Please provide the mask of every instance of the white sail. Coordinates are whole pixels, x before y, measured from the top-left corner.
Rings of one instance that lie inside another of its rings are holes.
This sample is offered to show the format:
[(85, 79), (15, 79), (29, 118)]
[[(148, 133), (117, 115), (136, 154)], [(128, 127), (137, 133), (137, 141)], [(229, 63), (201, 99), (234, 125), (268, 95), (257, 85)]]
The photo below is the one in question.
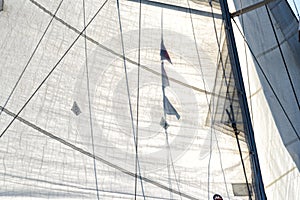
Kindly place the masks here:
[[(250, 12), (245, 13), (239, 16), (239, 29), (244, 32), (248, 45), (244, 41), (239, 30), (235, 27), (236, 39), (240, 41), (239, 50), (239, 54), (242, 59), (241, 64), (244, 68), (244, 75), (248, 96), (248, 102), (251, 107), (253, 124), (260, 160), (261, 167), (266, 193), (269, 199), (290, 199), (297, 198), (300, 194), (299, 188), (300, 184), (300, 176), (299, 172), (300, 166), (300, 142), (299, 137), (300, 123), (299, 99), (300, 91), (299, 87), (300, 83), (300, 61), (298, 56), (300, 49), (297, 36), (297, 20), (286, 1), (274, 1), (267, 4), (267, 8), (263, 5)], [(258, 1), (241, 1), (237, 0), (235, 3), (238, 10), (242, 10), (251, 5), (254, 5)], [(276, 33), (276, 37), (273, 30), (272, 23)], [(279, 44), (275, 41), (277, 35)], [(270, 18), (268, 15), (269, 10)]]
[[(211, 199), (216, 192), (226, 199), (256, 199), (253, 166), (250, 162), (253, 155), (249, 152), (247, 134), (244, 130), (241, 107), (229, 56), (220, 6), (217, 1), (178, 1), (172, 0), (160, 1), (72, 0), (4, 0), (3, 11), (0, 11), (0, 104), (1, 108), (0, 123), (0, 199)], [(299, 172), (294, 161), (289, 157), (279, 135), (282, 130), (275, 115), (270, 114), (274, 108), (268, 104), (268, 96), (261, 92), (261, 96), (253, 106), (253, 118), (262, 119), (267, 123), (260, 125), (254, 120), (255, 133), (267, 194), (273, 199), (285, 199), (289, 190), (293, 196), (297, 194), (297, 186), (292, 185), (286, 189), (278, 188), (283, 182), (277, 180), (281, 174), (288, 178), (285, 183), (295, 177), (295, 183), (299, 185)], [(162, 38), (173, 63), (165, 62), (164, 68), (170, 85), (162, 94), (161, 58), (160, 51)], [(179, 120), (173, 115), (164, 116), (163, 98), (165, 94), (180, 116)], [(271, 153), (273, 160), (267, 160), (267, 150), (261, 146), (267, 143), (267, 149), (276, 148), (279, 155), (278, 159)], [(234, 130), (235, 124), (241, 150), (240, 154)], [(160, 125), (162, 118), (168, 126), (167, 131)], [(270, 120), (272, 129), (264, 129), (268, 124), (265, 120)], [(271, 193), (275, 189), (281, 191), (277, 197)], [(254, 82), (258, 88), (262, 87), (258, 78)], [(262, 109), (266, 115), (259, 115), (258, 109)], [(287, 159), (283, 168), (280, 159)], [(263, 141), (273, 138), (275, 143)], [(299, 119), (296, 112), (294, 120)], [(262, 129), (266, 134), (259, 134)], [(294, 79), (300, 76), (293, 75)]]

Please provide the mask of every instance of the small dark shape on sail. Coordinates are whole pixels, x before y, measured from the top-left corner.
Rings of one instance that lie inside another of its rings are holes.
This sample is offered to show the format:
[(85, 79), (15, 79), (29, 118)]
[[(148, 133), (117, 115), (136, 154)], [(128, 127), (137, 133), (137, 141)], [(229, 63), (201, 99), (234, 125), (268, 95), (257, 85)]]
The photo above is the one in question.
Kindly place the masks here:
[(74, 114), (78, 116), (81, 112), (81, 111), (77, 103), (76, 102), (75, 100), (71, 109)]
[(3, 9), (4, 4), (4, 0), (0, 0), (0, 11), (4, 10)]
[(166, 120), (162, 117), (160, 123), (161, 126), (165, 129), (166, 129), (170, 126), (169, 125)]
[(161, 41), (161, 48), (160, 52), (161, 60), (166, 60), (170, 62), (172, 65), (171, 59), (168, 53), (168, 52), (165, 47), (163, 41)]

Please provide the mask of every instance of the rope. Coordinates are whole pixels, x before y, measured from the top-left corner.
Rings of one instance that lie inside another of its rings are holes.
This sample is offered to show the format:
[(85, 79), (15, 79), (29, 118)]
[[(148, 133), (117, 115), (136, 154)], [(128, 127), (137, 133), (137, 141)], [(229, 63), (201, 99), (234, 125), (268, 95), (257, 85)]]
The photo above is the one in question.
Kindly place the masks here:
[(61, 0), (56, 10), (52, 16), (52, 17), (43, 33), (35, 48), (25, 66), (13, 88), (8, 97), (1, 110), (0, 111), (0, 115), (1, 115), (4, 108), (5, 108), (14, 92), (16, 89), (20, 81), (24, 74), (32, 59), (41, 43), (50, 26), (52, 23), (52, 22), (56, 16), (57, 13), (63, 2), (63, 0)]
[(287, 113), (283, 106), (283, 105), (280, 100), (272, 85), (270, 81), (266, 75), (263, 69), (255, 55), (253, 51), (245, 37), (237, 24), (234, 18), (232, 18), (239, 32), (243, 38), (247, 45), (248, 49), (249, 49), (252, 56), (257, 64), (259, 69), (264, 77), (272, 92), (277, 101), (283, 112), (295, 134), (298, 140), (300, 141), (300, 138), (299, 134), (296, 129)]
[(139, 120), (139, 103), (140, 89), (139, 91), (140, 83), (140, 59), (141, 41), (141, 6), (142, 8), (141, 0), (139, 2), (139, 30), (138, 47), (138, 72), (137, 89), (137, 103), (136, 107), (137, 111), (136, 120), (136, 142), (135, 151), (136, 149), (135, 167), (135, 200), (136, 200), (137, 194), (137, 180), (138, 176), (137, 172), (138, 166), (138, 144)]
[[(88, 97), (89, 115), (91, 136), (92, 144), (92, 151), (93, 155), (95, 155), (94, 138), (93, 127), (92, 116), (90, 91), (89, 76), (88, 63), (87, 44), (86, 33), (86, 29), (84, 32), (84, 36), (85, 54), (85, 61), (86, 69), (87, 87)], [(93, 158), (93, 162), (95, 181), (97, 195), (97, 199), (99, 200), (99, 191), (97, 175), (97, 171), (96, 162), (95, 158)], [(83, 14), (84, 28), (86, 25), (86, 21), (85, 4), (85, 0), (83, 0)]]
[(298, 20), (300, 20), (300, 17), (299, 12), (297, 6), (295, 2), (295, 0), (293, 0), (293, 3), (298, 17)]
[[(129, 105), (131, 122), (133, 134), (133, 136), (135, 147), (137, 147), (136, 135), (134, 125), (133, 117), (132, 106), (130, 96), (129, 86), (127, 70), (126, 64), (124, 43), (123, 36), (122, 26), (120, 13), (120, 9), (119, 0), (117, 0), (117, 4), (118, 16), (120, 33), (122, 50), (123, 59), (123, 63), (125, 75), (127, 89), (127, 93)], [(141, 186), (144, 199), (145, 200), (145, 196), (144, 192), (143, 181), (141, 177), (140, 163), (139, 162), (137, 151), (136, 152), (136, 156), (138, 168), (140, 179)], [(136, 148), (135, 148), (136, 150), (138, 149)], [(136, 178), (136, 175), (135, 176)]]
[[(57, 141), (62, 144), (82, 154), (91, 158), (95, 158), (98, 161), (108, 166), (117, 170), (126, 175), (130, 176), (134, 178), (135, 174), (119, 166), (108, 161), (81, 148), (45, 130), (28, 121), (23, 118), (18, 116), (10, 111), (6, 109), (2, 110), (7, 114), (13, 117), (14, 117), (22, 123), (28, 126), (52, 139)], [(193, 200), (197, 200), (199, 199), (188, 194), (177, 191), (166, 186), (156, 181), (146, 177), (139, 176), (139, 178), (148, 183), (152, 185), (160, 188), (167, 191), (171, 192), (175, 194), (179, 194), (188, 199)], [(2, 109), (1, 105), (0, 108)]]
[(300, 109), (300, 105), (295, 89), (294, 85), (291, 78), (290, 73), (288, 69), (286, 61), (284, 56), (283, 53), (281, 46), (279, 42), (279, 40), (276, 32), (275, 29), (273, 22), (271, 18), (269, 10), (266, 4), (265, 6), (272, 29), (277, 43), (277, 45), (279, 49), (282, 60), (287, 74), (289, 79), (290, 85), (291, 83), (292, 90), (298, 106), (299, 111)]
[[(58, 61), (47, 75), (35, 90), (31, 96), (28, 99), (22, 107), (11, 121), (3, 131), (0, 136), (0, 138), (2, 137), (15, 120), (19, 115), (25, 108), (27, 105), (47, 80), (60, 63), (67, 54), (78, 40), (83, 33), (86, 29), (96, 17), (104, 6), (108, 1), (109, 0), (106, 0), (97, 11), (89, 22), (80, 33), (65, 52), (62, 56)], [(3, 108), (2, 109), (3, 111)]]
[[(223, 57), (222, 55), (220, 42), (221, 38), (222, 35), (220, 33), (220, 39), (218, 38), (218, 34), (216, 26), (215, 16), (213, 7), (211, 2), (210, 0), (210, 5), (212, 16), (214, 28), (215, 36), (218, 48), (218, 59), (220, 59), (220, 62), (222, 69), (223, 76), (226, 88), (226, 95), (228, 98), (231, 106), (233, 102), (232, 98), (230, 98), (229, 93), (229, 88), (230, 84), (227, 81), (227, 79), (224, 64)], [(226, 192), (227, 194), (227, 196), (230, 200), (229, 190), (228, 192), (227, 182), (223, 166), (222, 161), (222, 156), (218, 141), (215, 131), (214, 131), (217, 147), (219, 155), (221, 168), (225, 185)], [(212, 147), (210, 150), (209, 166), (210, 168), (211, 157), (212, 151)], [(212, 121), (216, 120), (214, 119), (216, 118), (212, 117)], [(210, 190), (208, 190), (208, 197), (209, 199), (209, 194)], [(224, 22), (222, 20), (222, 26)], [(211, 135), (211, 140), (212, 140), (212, 136)], [(208, 180), (208, 184), (210, 183)], [(211, 146), (212, 144), (212, 142), (211, 141)], [(224, 105), (225, 107), (225, 104)], [(210, 170), (209, 171), (210, 173)]]
[[(169, 187), (172, 188), (172, 184), (170, 174), (171, 174), (170, 169), (170, 162), (171, 160), (172, 169), (173, 171), (176, 184), (179, 194), (181, 200), (182, 200), (182, 197), (180, 189), (179, 184), (176, 173), (172, 156), (171, 148), (169, 143), (168, 136), (167, 127), (165, 127), (166, 142), (166, 146), (168, 151), (167, 158), (168, 178), (169, 183)], [(162, 8), (161, 15), (161, 39), (163, 43), (163, 10)], [(164, 98), (165, 98), (165, 88), (162, 84), (163, 100), (163, 104), (165, 104)], [(161, 74), (163, 74), (163, 70), (164, 62), (162, 59), (161, 64)], [(173, 199), (173, 195), (170, 191), (170, 199)], [(164, 108), (164, 117), (166, 121), (166, 113)], [(163, 106), (165, 109), (165, 105)]]

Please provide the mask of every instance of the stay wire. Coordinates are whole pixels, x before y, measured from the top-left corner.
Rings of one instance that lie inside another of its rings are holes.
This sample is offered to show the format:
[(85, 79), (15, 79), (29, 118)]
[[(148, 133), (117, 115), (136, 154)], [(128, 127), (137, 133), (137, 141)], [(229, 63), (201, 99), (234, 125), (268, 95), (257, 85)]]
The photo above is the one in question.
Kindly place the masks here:
[(295, 2), (295, 0), (293, 0), (293, 2), (296, 12), (298, 16), (298, 20), (300, 20), (300, 17), (299, 12), (297, 6)]
[[(167, 155), (167, 166), (168, 180), (169, 188), (173, 189), (172, 188), (172, 184), (170, 174), (171, 174), (170, 170), (169, 157), (169, 152)], [(163, 7), (161, 10), (161, 42), (163, 42), (163, 37), (164, 39), (163, 34)], [(165, 103), (164, 99), (165, 93), (164, 87), (162, 84), (163, 101), (163, 108), (165, 107)], [(165, 127), (166, 143), (167, 150), (169, 150), (167, 144), (168, 137), (166, 128)], [(161, 60), (161, 74), (163, 74), (162, 70), (164, 66), (164, 62), (165, 61)], [(170, 199), (173, 199), (173, 196), (171, 190), (170, 193)], [(166, 121), (166, 113), (164, 109), (164, 118)]]
[(141, 11), (142, 5), (141, 0), (139, 2), (139, 26), (138, 45), (138, 60), (137, 65), (138, 69), (137, 92), (137, 103), (136, 107), (137, 111), (136, 116), (136, 142), (135, 147), (136, 149), (135, 167), (135, 200), (136, 200), (137, 194), (137, 180), (138, 176), (137, 172), (138, 166), (138, 142), (139, 124), (139, 106), (140, 86), (140, 69), (141, 45)]
[[(189, 10), (191, 23), (195, 45), (196, 50), (201, 74), (202, 78), (202, 81), (204, 85), (205, 91), (207, 91), (206, 88), (206, 84), (204, 79), (204, 75), (202, 67), (202, 65), (198, 48), (197, 43), (194, 25), (191, 10), (189, 0), (187, 0), (188, 8)], [(212, 121), (211, 120), (211, 125), (210, 130), (211, 128), (210, 145), (210, 150), (208, 166), (208, 187), (208, 199), (210, 199), (210, 169), (212, 154), (212, 136), (213, 132), (215, 133), (213, 130), (212, 123), (214, 122)], [(211, 113), (212, 119), (213, 121), (213, 116), (212, 109), (214, 110), (215, 109), (210, 107), (212, 106), (211, 105), (209, 102), (208, 95), (209, 94), (205, 93), (206, 99), (208, 105), (209, 113)], [(225, 185), (227, 193), (228, 193), (227, 185), (226, 183), (226, 179), (224, 175), (224, 171), (222, 167), (223, 177), (225, 180)], [(225, 78), (225, 82), (227, 86), (227, 82), (224, 67), (223, 68), (223, 73)], [(213, 21), (214, 19), (214, 14), (212, 10), (211, 14), (212, 12)], [(216, 32), (215, 22), (214, 24), (215, 32)], [(209, 3), (211, 7), (212, 9), (212, 7), (211, 3)], [(222, 58), (221, 53), (220, 53), (220, 57)], [(220, 50), (218, 51), (220, 52)], [(217, 38), (217, 35), (216, 36)], [(215, 136), (216, 138), (216, 135)], [(219, 146), (218, 147), (219, 149)]]
[(20, 114), (25, 108), (27, 105), (32, 99), (47, 80), (60, 63), (67, 54), (75, 44), (81, 36), (86, 29), (96, 17), (104, 6), (108, 1), (109, 0), (105, 0), (105, 1), (94, 15), (88, 23), (76, 38), (65, 52), (58, 61), (47, 75), (35, 90), (22, 107), (18, 112), (7, 126), (3, 131), (0, 136), (0, 138), (1, 138), (12, 124)]
[[(221, 49), (220, 41), (221, 39), (221, 33), (220, 36), (220, 40), (218, 37), (218, 33), (217, 31), (215, 18), (214, 11), (213, 7), (211, 2), (210, 1), (210, 5), (212, 16), (214, 28), (215, 36), (218, 48), (218, 53), (222, 70), (224, 80), (226, 88), (226, 93), (230, 102), (231, 106), (233, 102), (233, 101), (229, 94), (229, 85), (227, 81), (227, 77), (225, 71), (224, 63), (222, 54)], [(215, 131), (214, 130), (215, 140), (216, 138), (217, 147), (219, 155), (220, 160), (220, 164), (222, 172), (225, 185), (226, 193), (228, 198), (230, 199), (229, 190), (228, 192), (227, 182), (224, 169), (223, 166), (221, 150), (220, 149), (217, 136)], [(211, 161), (211, 155), (209, 161), (210, 163)], [(216, 119), (212, 118), (212, 122), (213, 121)], [(213, 149), (209, 150), (212, 151), (212, 150)], [(223, 20), (222, 23), (223, 25)], [(213, 102), (214, 104), (214, 99)], [(211, 139), (212, 141), (212, 136)], [(209, 165), (210, 167), (210, 164)], [(209, 182), (208, 183), (209, 185)], [(209, 191), (208, 192), (209, 194)]]
[[(172, 156), (170, 145), (168, 139), (168, 134), (166, 126), (165, 128), (166, 142), (167, 152), (168, 150), (167, 158), (167, 162), (168, 180), (169, 186), (172, 190), (171, 172), (170, 167), (170, 160), (171, 162), (171, 163), (173, 171), (176, 184), (179, 194), (181, 200), (182, 198), (182, 197), (176, 173)], [(163, 42), (163, 7), (161, 10), (161, 42)], [(165, 109), (165, 100), (164, 102), (165, 94), (165, 89), (163, 85), (162, 84), (163, 102), (163, 106)], [(162, 59), (161, 62), (161, 74), (163, 74), (164, 61)], [(170, 194), (170, 199), (173, 199), (173, 195), (171, 191)], [(164, 108), (164, 117), (166, 121), (166, 113)]]
[(23, 70), (19, 76), (18, 79), (9, 95), (1, 110), (0, 111), (0, 115), (1, 115), (3, 111), (6, 107), (12, 96), (16, 89), (24, 74), (31, 61), (39, 47), (50, 26), (52, 23), (64, 0), (61, 0), (51, 19), (48, 24), (42, 35), (34, 49)]
[(251, 54), (258, 66), (262, 74), (270, 88), (279, 105), (284, 113), (284, 114), (292, 128), (298, 140), (300, 141), (300, 137), (299, 134), (296, 129), (287, 113), (280, 100), (271, 83), (264, 71), (258, 60), (255, 55), (246, 38), (242, 32), (237, 24), (237, 23), (234, 18), (232, 18), (239, 32), (243, 38), (246, 43), (249, 50)]
[[(132, 172), (125, 169), (118, 165), (114, 164), (111, 162), (91, 153), (55, 135), (39, 127), (23, 118), (19, 116), (18, 115), (17, 119), (20, 122), (32, 128), (42, 134), (68, 147), (81, 154), (91, 158), (94, 158), (105, 165), (110, 167), (126, 175), (134, 178), (136, 174)], [(175, 194), (180, 194), (184, 197), (191, 200), (197, 200), (198, 198), (192, 196), (185, 193), (179, 193), (179, 192), (168, 187), (152, 179), (145, 177), (139, 177), (142, 179), (153, 186), (159, 187), (161, 189), (167, 191), (169, 191)], [(4, 112), (9, 115), (13, 117), (17, 115), (6, 109), (4, 109)], [(149, 197), (150, 199), (150, 196), (146, 196)], [(1, 105), (0, 108), (2, 108)]]
[[(246, 45), (245, 40), (243, 44), (244, 46), (244, 50), (245, 58), (246, 68), (247, 76), (248, 88), (249, 100), (250, 106), (251, 118), (252, 126), (254, 126), (253, 113), (253, 105), (251, 95), (251, 88), (250, 79), (249, 70), (248, 57)], [(243, 31), (244, 32), (245, 32), (244, 19), (244, 15), (241, 15), (241, 23)], [(242, 0), (240, 0), (241, 8), (241, 13), (243, 10), (243, 5)]]
[(168, 139), (167, 131), (165, 128), (166, 134), (167, 139), (166, 137), (166, 139), (169, 152), (170, 159), (174, 175), (175, 181), (177, 185), (177, 187), (179, 194), (181, 200), (182, 200), (181, 191), (180, 192), (179, 182), (177, 178), (177, 176), (175, 170), (173, 159), (171, 151), (171, 147), (170, 147)]
[[(90, 90), (90, 81), (89, 76), (88, 61), (87, 44), (86, 31), (85, 29), (84, 33), (85, 59), (86, 72), (87, 86), (88, 97), (89, 115), (91, 136), (92, 144), (92, 152), (95, 157), (95, 153), (94, 136), (93, 128), (92, 113), (91, 103)], [(95, 181), (97, 195), (97, 199), (99, 200), (99, 191), (97, 175), (97, 171), (96, 160), (94, 156), (93, 161), (93, 162)], [(85, 0), (83, 0), (83, 16), (84, 28), (86, 25), (86, 16), (85, 9), (86, 11), (85, 4)]]
[(267, 5), (265, 5), (265, 6), (272, 29), (277, 43), (278, 49), (279, 49), (282, 60), (287, 74), (288, 76), (289, 81), (291, 85), (293, 93), (294, 96), (298, 106), (298, 110), (300, 110), (300, 105), (295, 89), (290, 73), (288, 69), (287, 65), (282, 49), (276, 32), (273, 21), (272, 20), (269, 9)]
[[(134, 125), (133, 114), (129, 88), (128, 76), (126, 62), (125, 50), (123, 36), (122, 24), (121, 22), (120, 9), (119, 0), (117, 0), (117, 6), (119, 25), (120, 32), (122, 51), (123, 59), (123, 63), (125, 75), (127, 91), (128, 100), (129, 104), (130, 114), (132, 129), (133, 133), (133, 137), (135, 146), (135, 148), (137, 143), (136, 139), (136, 135)], [(145, 196), (144, 191), (143, 181), (141, 177), (141, 173), (140, 164), (139, 160), (137, 156), (138, 155), (136, 151), (136, 156), (138, 168), (140, 180), (142, 192), (144, 199), (145, 200)], [(136, 175), (135, 176), (136, 178)]]

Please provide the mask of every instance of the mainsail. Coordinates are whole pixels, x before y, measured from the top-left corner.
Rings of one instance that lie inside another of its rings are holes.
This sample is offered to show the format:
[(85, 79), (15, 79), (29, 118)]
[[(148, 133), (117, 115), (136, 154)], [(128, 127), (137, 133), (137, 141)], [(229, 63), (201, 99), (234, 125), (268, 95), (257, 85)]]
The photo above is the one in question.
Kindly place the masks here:
[[(300, 118), (297, 103), (299, 95), (300, 60), (296, 53), (300, 51), (298, 41), (298, 22), (285, 1), (276, 0), (243, 14), (243, 9), (258, 2), (234, 0), (236, 8), (231, 13), (239, 12), (240, 24), (236, 16), (231, 15), (235, 31), (250, 111), (245, 110), (240, 98), (246, 95), (237, 84), (243, 81), (237, 80), (236, 63), (232, 56), (232, 45), (228, 40), (228, 25), (224, 20), (224, 6), (226, 2), (199, 0), (186, 1), (170, 0), (51, 0), (3, 0), (3, 9), (0, 13), (0, 107), (0, 199), (212, 199), (215, 194), (219, 194), (225, 199), (264, 199), (262, 185), (256, 177), (261, 172), (268, 198), (281, 200), (299, 196), (300, 179), (299, 170), (299, 124)], [(271, 17), (280, 40), (268, 38), (273, 32), (272, 26), (265, 27)], [(249, 136), (253, 124), (258, 153), (253, 150)], [(287, 68), (283, 68), (281, 49), (284, 53)], [(245, 112), (251, 113), (251, 121), (245, 120)], [(270, 90), (269, 79), (274, 87), (275, 93)], [(259, 156), (261, 168), (254, 161)], [(272, 98), (276, 94), (280, 100)], [(251, 68), (251, 75), (247, 70)], [(267, 80), (263, 72), (267, 73)]]

